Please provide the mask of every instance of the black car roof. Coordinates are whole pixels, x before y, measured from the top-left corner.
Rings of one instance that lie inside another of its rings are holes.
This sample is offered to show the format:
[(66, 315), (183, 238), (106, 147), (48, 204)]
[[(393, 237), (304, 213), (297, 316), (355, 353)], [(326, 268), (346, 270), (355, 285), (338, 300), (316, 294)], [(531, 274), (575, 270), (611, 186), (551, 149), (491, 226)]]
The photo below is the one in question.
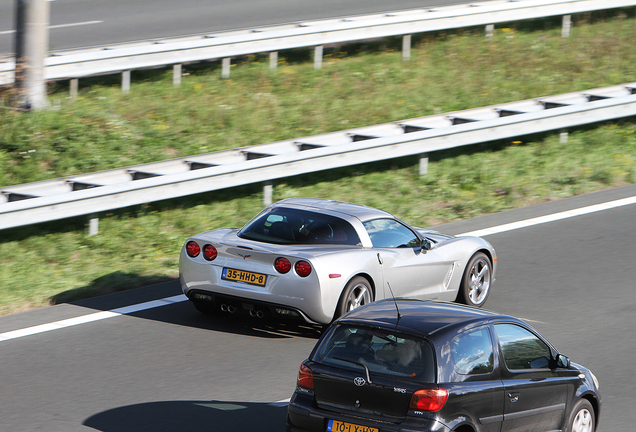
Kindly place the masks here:
[[(368, 304), (352, 311), (340, 318), (338, 322), (354, 322), (385, 327), (392, 326), (398, 330), (419, 333), (425, 337), (445, 330), (456, 329), (462, 327), (471, 327), (476, 324), (485, 323), (497, 318), (505, 318), (517, 321), (517, 319), (485, 310), (446, 302), (399, 298), (397, 299), (387, 299)], [(396, 309), (396, 303), (400, 313), (399, 321)]]

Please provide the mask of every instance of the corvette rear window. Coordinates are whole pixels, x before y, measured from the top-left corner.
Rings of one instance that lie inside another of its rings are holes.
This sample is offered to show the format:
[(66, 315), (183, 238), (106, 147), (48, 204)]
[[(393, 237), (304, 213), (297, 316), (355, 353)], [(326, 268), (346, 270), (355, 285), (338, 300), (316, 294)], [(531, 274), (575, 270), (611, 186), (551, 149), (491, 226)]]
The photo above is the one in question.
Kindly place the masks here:
[(354, 228), (346, 220), (314, 212), (278, 207), (259, 215), (251, 221), (237, 235), (242, 238), (264, 242), (282, 244), (322, 244), (355, 245), (360, 244), (360, 240)]
[(375, 375), (394, 378), (402, 380), (429, 383), (435, 382), (435, 366), (433, 350), (430, 344), (424, 340), (389, 331), (346, 325), (341, 325), (336, 328), (322, 341), (313, 358), (316, 362), (342, 368), (355, 369), (361, 369), (368, 368), (371, 378)]

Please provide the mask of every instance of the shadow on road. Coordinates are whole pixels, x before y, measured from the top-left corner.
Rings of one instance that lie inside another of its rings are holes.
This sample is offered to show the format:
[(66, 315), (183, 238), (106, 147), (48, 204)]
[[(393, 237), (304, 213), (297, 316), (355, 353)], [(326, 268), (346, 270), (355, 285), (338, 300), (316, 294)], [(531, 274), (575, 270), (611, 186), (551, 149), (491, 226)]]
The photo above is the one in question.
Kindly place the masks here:
[(143, 431), (154, 432), (202, 432), (206, 431), (223, 432), (247, 431), (254, 432), (273, 432), (285, 430), (286, 404), (277, 405), (262, 403), (242, 402), (206, 401), (165, 401), (139, 404), (116, 408), (95, 414), (84, 421), (83, 425), (104, 432), (139, 432)]
[[(276, 321), (272, 319), (263, 319), (253, 318), (248, 315), (235, 315), (224, 313), (217, 316), (210, 316), (197, 311), (189, 300), (174, 303), (130, 313), (131, 316), (178, 325), (240, 335), (274, 339), (299, 337), (314, 339), (319, 338), (323, 330), (320, 326), (314, 326), (298, 321)], [(172, 281), (144, 287), (71, 302), (77, 306), (102, 311), (108, 311), (180, 295), (182, 294), (178, 281)]]

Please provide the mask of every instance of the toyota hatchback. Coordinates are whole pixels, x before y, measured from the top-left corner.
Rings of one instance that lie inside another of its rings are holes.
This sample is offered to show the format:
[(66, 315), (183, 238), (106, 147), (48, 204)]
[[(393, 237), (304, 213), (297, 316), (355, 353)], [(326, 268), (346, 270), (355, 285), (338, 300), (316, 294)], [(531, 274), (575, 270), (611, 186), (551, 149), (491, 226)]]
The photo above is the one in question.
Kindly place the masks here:
[(591, 432), (596, 430), (601, 403), (597, 379), (588, 369), (571, 362), (535, 330), (520, 319), (456, 304), (406, 299), (380, 301), (354, 310), (334, 322), (317, 343), (308, 359), (300, 365), (296, 389), (288, 405), (287, 432), (368, 432), (453, 431), (462, 432), (545, 431)]

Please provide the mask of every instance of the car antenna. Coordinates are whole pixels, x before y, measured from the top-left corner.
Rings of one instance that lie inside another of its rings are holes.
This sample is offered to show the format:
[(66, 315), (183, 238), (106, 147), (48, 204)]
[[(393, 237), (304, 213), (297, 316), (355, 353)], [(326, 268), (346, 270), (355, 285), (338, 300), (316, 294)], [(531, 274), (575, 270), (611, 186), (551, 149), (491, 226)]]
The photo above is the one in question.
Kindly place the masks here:
[(397, 312), (397, 318), (396, 327), (399, 322), (399, 321), (402, 316), (400, 313), (397, 302), (391, 287), (389, 282), (387, 280), (387, 285), (391, 293)]

